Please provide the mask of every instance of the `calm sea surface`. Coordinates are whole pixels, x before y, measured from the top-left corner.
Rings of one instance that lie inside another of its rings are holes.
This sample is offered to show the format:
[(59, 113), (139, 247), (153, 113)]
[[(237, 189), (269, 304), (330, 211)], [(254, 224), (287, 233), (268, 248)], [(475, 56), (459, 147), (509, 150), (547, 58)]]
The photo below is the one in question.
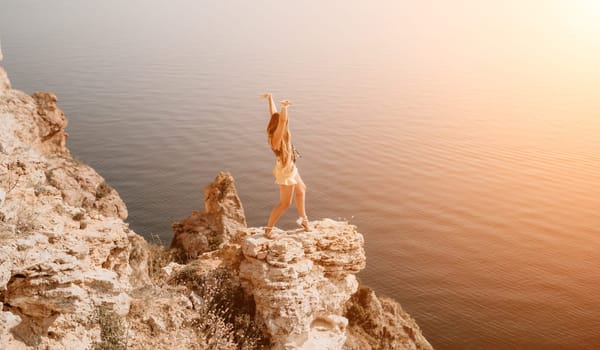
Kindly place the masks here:
[[(31, 93), (40, 90), (55, 92), (69, 120), (68, 145), (76, 157), (96, 168), (119, 192), (129, 207), (131, 227), (148, 238), (155, 234), (170, 243), (172, 223), (203, 207), (203, 189), (222, 169), (233, 173), (250, 226), (263, 226), (279, 195), (271, 173), (275, 160), (266, 143), (267, 104), (257, 96), (265, 90), (296, 103), (290, 110), (292, 137), (302, 156), (297, 165), (308, 187), (307, 204), (309, 217), (349, 219), (365, 235), (368, 266), (359, 276), (380, 294), (394, 297), (414, 317), (436, 349), (599, 349), (600, 341), (600, 44), (584, 7), (572, 13), (570, 3), (492, 2), (425, 2), (421, 5), (399, 2), (280, 2), (106, 1), (1, 1), (0, 28), (5, 67), (15, 88)], [(292, 207), (278, 225), (291, 228), (297, 214)]]

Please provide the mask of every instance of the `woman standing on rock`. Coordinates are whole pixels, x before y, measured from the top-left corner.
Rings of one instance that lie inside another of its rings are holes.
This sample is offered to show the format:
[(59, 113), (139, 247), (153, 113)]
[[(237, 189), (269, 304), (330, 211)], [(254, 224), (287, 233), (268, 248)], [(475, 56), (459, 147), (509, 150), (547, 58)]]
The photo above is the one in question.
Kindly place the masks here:
[(291, 205), (295, 190), (295, 201), (299, 216), (296, 223), (306, 231), (309, 231), (309, 224), (305, 209), (305, 202), (306, 186), (302, 180), (295, 164), (296, 159), (299, 154), (291, 142), (291, 136), (289, 128), (287, 108), (292, 104), (286, 100), (282, 101), (281, 113), (279, 113), (270, 93), (265, 93), (260, 96), (268, 100), (270, 113), (270, 120), (267, 127), (268, 142), (277, 159), (273, 172), (275, 179), (275, 183), (279, 184), (280, 192), (280, 199), (278, 204), (272, 209), (265, 232), (266, 238), (274, 238), (272, 231), (274, 226), (284, 212)]

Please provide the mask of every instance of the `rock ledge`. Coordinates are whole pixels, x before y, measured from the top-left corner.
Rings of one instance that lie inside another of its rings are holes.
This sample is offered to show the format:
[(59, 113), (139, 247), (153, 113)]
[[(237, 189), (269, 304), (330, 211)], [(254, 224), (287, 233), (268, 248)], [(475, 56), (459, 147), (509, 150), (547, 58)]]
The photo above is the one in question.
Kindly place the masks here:
[(246, 291), (254, 296), (258, 315), (263, 319), (271, 338), (275, 340), (274, 349), (341, 349), (346, 339), (346, 328), (349, 322), (344, 316), (344, 305), (358, 289), (358, 283), (354, 275), (365, 267), (364, 240), (362, 234), (358, 233), (355, 226), (328, 219), (311, 223), (311, 232), (289, 231), (272, 240), (266, 238), (260, 233), (246, 237), (242, 244), (242, 250), (245, 258), (240, 265), (240, 278)]

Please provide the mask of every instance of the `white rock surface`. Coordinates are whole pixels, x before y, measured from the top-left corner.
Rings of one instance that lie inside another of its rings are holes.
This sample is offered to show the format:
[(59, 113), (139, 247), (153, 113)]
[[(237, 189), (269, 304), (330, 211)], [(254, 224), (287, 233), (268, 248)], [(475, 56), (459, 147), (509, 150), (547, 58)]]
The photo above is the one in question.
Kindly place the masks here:
[(38, 348), (59, 349), (85, 349), (98, 334), (87, 330), (88, 315), (99, 305), (107, 306), (122, 315), (128, 314), (130, 303), (129, 291), (133, 288), (129, 277), (135, 269), (130, 266), (131, 242), (135, 235), (122, 220), (127, 216), (126, 207), (116, 192), (92, 168), (73, 159), (65, 146), (67, 121), (63, 113), (56, 105), (56, 96), (49, 93), (36, 93), (30, 96), (22, 92), (10, 89), (4, 71), (0, 69), (0, 300), (2, 307), (0, 314), (0, 349)]
[(265, 323), (274, 345), (273, 349), (341, 349), (346, 339), (347, 318), (343, 317), (345, 304), (359, 287), (355, 275), (365, 267), (364, 237), (356, 231), (356, 227), (347, 223), (327, 219), (310, 223), (313, 229), (309, 232), (297, 231), (288, 231), (273, 240), (267, 238), (260, 234), (256, 234), (246, 237), (242, 244), (242, 251), (245, 257), (240, 266), (240, 278), (246, 291), (254, 296), (258, 314)]

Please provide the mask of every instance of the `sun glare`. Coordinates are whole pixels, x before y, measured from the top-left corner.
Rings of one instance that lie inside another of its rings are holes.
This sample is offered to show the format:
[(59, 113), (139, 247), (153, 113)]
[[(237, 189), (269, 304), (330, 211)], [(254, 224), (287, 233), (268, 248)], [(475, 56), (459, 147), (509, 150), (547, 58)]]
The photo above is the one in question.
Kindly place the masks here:
[(587, 40), (591, 40), (597, 43), (600, 39), (600, 1), (596, 0), (577, 0), (579, 1), (568, 2), (568, 5), (571, 9), (569, 18), (569, 24), (574, 31), (575, 29), (577, 35), (581, 36)]

